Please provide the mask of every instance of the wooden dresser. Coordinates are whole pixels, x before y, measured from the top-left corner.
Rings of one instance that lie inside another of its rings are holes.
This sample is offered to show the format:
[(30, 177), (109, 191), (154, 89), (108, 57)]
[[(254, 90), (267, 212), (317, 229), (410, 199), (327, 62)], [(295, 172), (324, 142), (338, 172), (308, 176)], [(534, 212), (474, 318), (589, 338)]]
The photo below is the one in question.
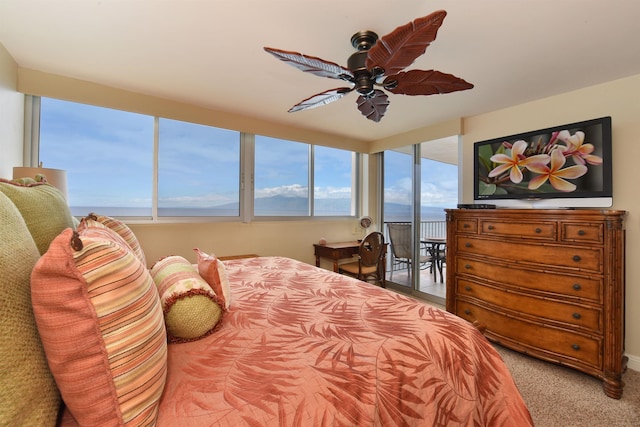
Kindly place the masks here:
[(602, 379), (605, 395), (614, 398), (621, 398), (623, 386), (621, 375), (626, 366), (624, 351), (624, 248), (624, 211), (600, 210), (470, 209), (447, 210), (447, 285), (446, 306), (447, 310), (477, 325), (489, 339), (509, 348), (546, 360), (571, 367)]

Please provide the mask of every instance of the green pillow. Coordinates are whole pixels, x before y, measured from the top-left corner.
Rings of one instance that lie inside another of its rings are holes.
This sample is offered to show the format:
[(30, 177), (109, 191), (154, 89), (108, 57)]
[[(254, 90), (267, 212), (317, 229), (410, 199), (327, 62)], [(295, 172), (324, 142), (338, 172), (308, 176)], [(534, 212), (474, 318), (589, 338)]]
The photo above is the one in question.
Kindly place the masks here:
[(36, 425), (40, 426), (55, 425), (61, 399), (53, 377), (49, 369), (41, 341), (37, 329), (31, 303), (30, 278), (31, 272), (40, 256), (38, 249), (19, 211), (7, 196), (0, 192), (0, 235), (2, 239), (0, 246), (0, 329), (0, 399), (0, 425)]
[(2, 179), (0, 179), (0, 191), (10, 198), (22, 216), (32, 237), (35, 242), (40, 254), (44, 254), (55, 237), (66, 228), (74, 228), (74, 222), (65, 198), (59, 190), (49, 184), (43, 183), (24, 185)]

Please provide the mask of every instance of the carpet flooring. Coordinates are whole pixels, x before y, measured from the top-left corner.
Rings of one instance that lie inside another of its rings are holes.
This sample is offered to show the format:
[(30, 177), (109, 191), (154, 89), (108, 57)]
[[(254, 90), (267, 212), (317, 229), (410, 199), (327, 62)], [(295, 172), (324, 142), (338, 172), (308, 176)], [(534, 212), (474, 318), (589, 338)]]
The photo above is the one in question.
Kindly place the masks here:
[(603, 392), (602, 383), (599, 379), (568, 368), (539, 360), (510, 350), (498, 345), (494, 345), (509, 368), (537, 427), (633, 427), (640, 427), (640, 372), (628, 369), (623, 375), (625, 385), (622, 398), (618, 400), (607, 397)]

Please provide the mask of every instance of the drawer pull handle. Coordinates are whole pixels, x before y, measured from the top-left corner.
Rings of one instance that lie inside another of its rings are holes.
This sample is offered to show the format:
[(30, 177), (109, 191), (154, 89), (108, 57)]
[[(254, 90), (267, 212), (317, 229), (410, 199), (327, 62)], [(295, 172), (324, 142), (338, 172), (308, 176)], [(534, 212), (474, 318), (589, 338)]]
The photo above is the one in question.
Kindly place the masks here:
[(535, 233), (539, 234), (543, 231), (539, 228), (536, 228), (535, 231)]
[(467, 264), (465, 264), (464, 268), (468, 270), (472, 268), (471, 265)]
[(573, 350), (578, 351), (581, 349), (579, 345), (577, 344), (572, 344), (572, 346), (571, 346)]
[(470, 226), (470, 225), (465, 223), (464, 225), (463, 223), (463, 228), (469, 228)]
[(580, 284), (576, 283), (571, 287), (575, 290), (578, 291), (582, 290), (582, 288)]
[(464, 289), (466, 290), (464, 291), (471, 291), (472, 289), (471, 287), (467, 285)]
[(578, 262), (582, 261), (581, 260), (581, 257), (579, 255), (575, 255), (572, 257), (573, 261)]
[(466, 242), (465, 245), (466, 248), (471, 248), (472, 246), (473, 245), (469, 242)]
[(579, 236), (583, 236), (587, 233), (583, 230), (579, 230), (578, 233)]
[(470, 315), (471, 313), (472, 312), (468, 309), (465, 309), (464, 312), (466, 315)]
[(492, 225), (489, 225), (488, 228), (489, 230), (493, 230), (496, 228)]
[(573, 313), (573, 315), (572, 315), (574, 319), (581, 319), (581, 314), (579, 313)]

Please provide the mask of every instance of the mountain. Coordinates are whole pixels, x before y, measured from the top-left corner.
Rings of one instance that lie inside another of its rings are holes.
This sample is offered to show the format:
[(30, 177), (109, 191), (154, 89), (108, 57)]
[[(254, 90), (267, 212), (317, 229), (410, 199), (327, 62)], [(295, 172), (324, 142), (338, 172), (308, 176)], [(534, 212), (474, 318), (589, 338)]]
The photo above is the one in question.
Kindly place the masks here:
[[(258, 216), (308, 216), (308, 211), (307, 199), (302, 197), (288, 197), (279, 195), (275, 196), (255, 199), (253, 208)], [(321, 199), (316, 201), (315, 212), (317, 216), (347, 216), (351, 208), (351, 201), (347, 199)], [(226, 215), (233, 216), (238, 215), (239, 209), (238, 202), (207, 208), (200, 209), (194, 208), (164, 208), (163, 215), (187, 215), (191, 212), (202, 210), (202, 214)], [(390, 222), (411, 221), (411, 205), (395, 203), (385, 203), (384, 209), (385, 221)], [(444, 208), (440, 207), (422, 206), (420, 218), (424, 221), (444, 221), (445, 217)]]

